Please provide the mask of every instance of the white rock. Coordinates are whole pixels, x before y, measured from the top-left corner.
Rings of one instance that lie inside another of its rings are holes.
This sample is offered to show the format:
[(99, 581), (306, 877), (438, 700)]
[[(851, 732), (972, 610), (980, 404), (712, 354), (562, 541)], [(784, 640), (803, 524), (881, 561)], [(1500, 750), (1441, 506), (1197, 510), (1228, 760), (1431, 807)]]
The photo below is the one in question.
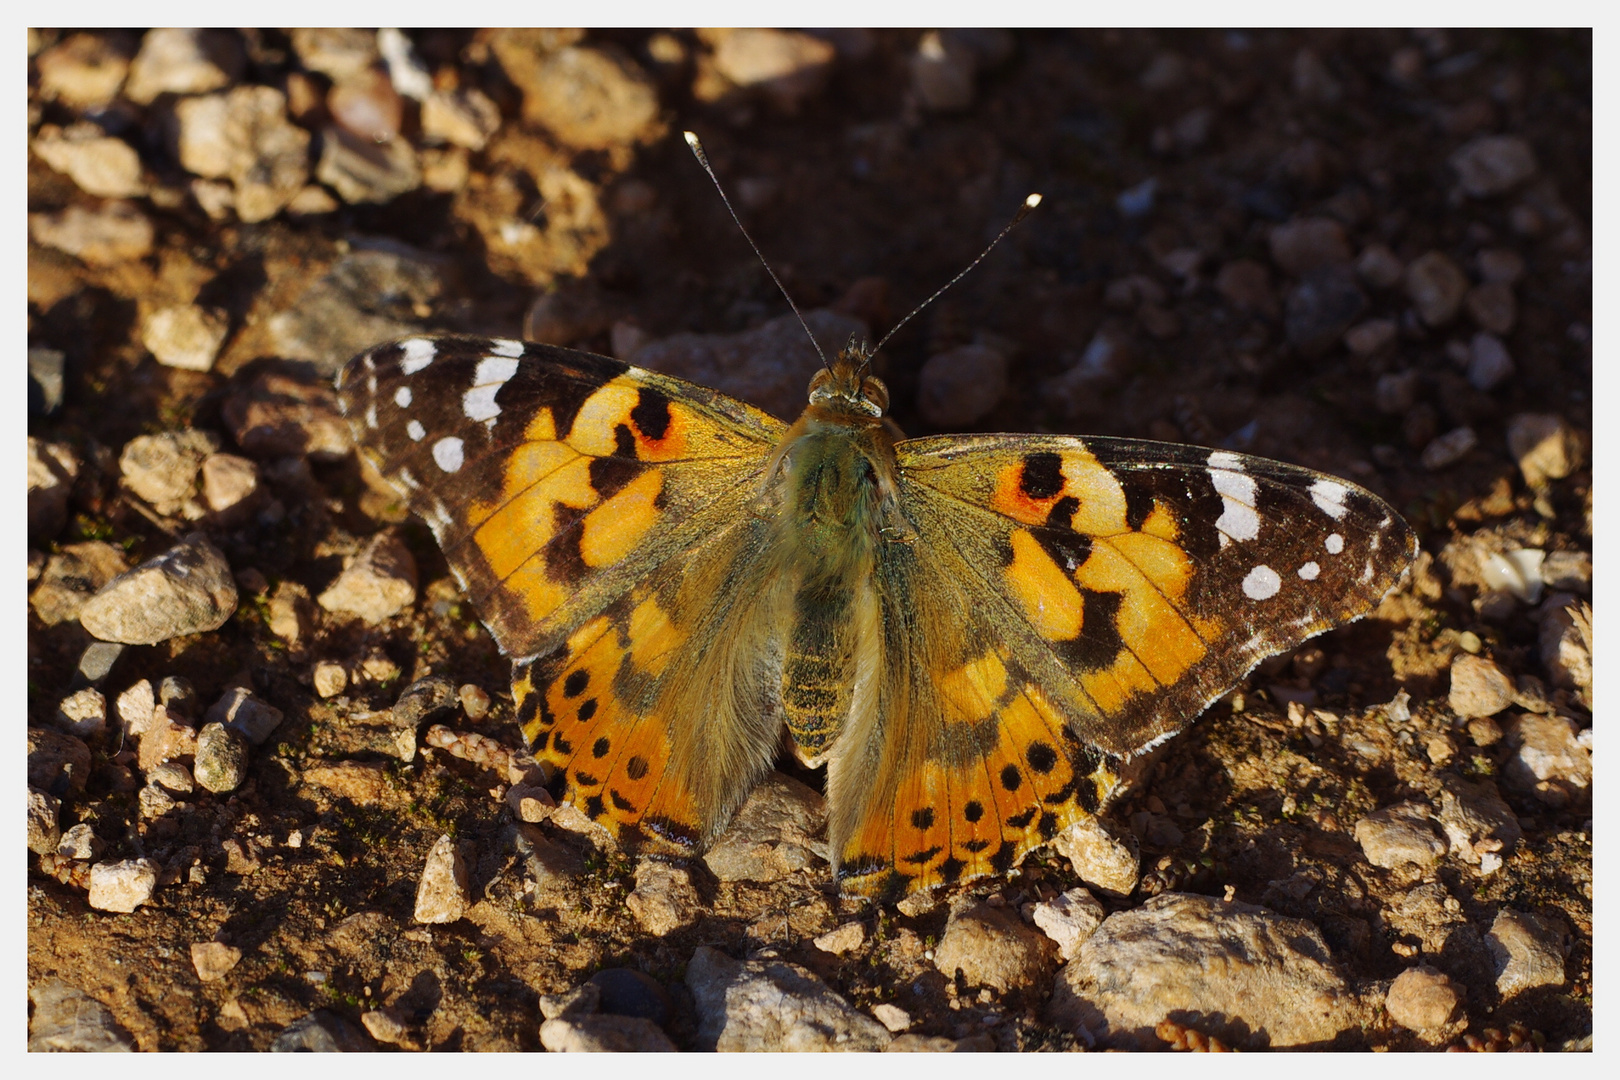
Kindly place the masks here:
[(61, 839), (59, 820), (61, 803), (55, 796), (29, 788), (27, 792), (27, 847), (37, 854), (50, 854), (56, 852)]
[(861, 921), (850, 921), (814, 938), (813, 945), (822, 951), (834, 954), (844, 954), (858, 948), (866, 942), (866, 927)]
[(700, 1047), (725, 1052), (784, 1051), (789, 1052), (882, 1050), (892, 1038), (882, 1024), (854, 1008), (803, 967), (780, 962), (738, 962), (706, 946), (699, 946), (687, 966), (686, 983), (691, 990), (699, 1021), (696, 1042)]
[(1167, 892), (1132, 910), (1113, 914), (1082, 944), (1079, 955), (1059, 972), (1048, 1018), (1070, 1030), (1083, 1026), (1106, 1047), (1158, 1049), (1164, 1045), (1152, 1032), (1166, 1016), (1199, 1016), (1200, 1030), (1242, 1048), (1326, 1046), (1341, 1033), (1374, 1021), (1340, 973), (1324, 940), (1312, 923), (1283, 917), (1258, 906)]
[(1139, 863), (1133, 836), (1120, 832), (1096, 818), (1087, 817), (1082, 819), (1052, 842), (1052, 847), (1055, 852), (1070, 859), (1073, 869), (1083, 882), (1105, 894), (1120, 897), (1127, 897), (1135, 890), (1139, 877)]
[(97, 863), (91, 867), (88, 900), (90, 907), (99, 910), (124, 913), (133, 912), (142, 904), (150, 901), (155, 891), (160, 865), (150, 859), (133, 859), (110, 863)]
[(1058, 945), (1060, 957), (1066, 962), (1073, 959), (1085, 939), (1099, 927), (1106, 917), (1106, 910), (1085, 888), (1075, 888), (1033, 906), (1034, 923)]
[(382, 622), (410, 606), (416, 599), (417, 569), (411, 552), (393, 531), (384, 531), (373, 538), (345, 567), (333, 584), (318, 596), (318, 603), (328, 611), (357, 615), (370, 625)]
[(106, 700), (102, 693), (93, 687), (85, 687), (59, 702), (55, 720), (57, 727), (83, 739), (88, 739), (100, 734), (106, 728), (107, 714)]
[(455, 922), (463, 916), (471, 902), (467, 869), (458, 844), (446, 833), (441, 836), (429, 852), (416, 895), (414, 918), (419, 923), (434, 924)]
[(166, 366), (198, 371), (209, 371), (228, 333), (229, 319), (224, 311), (185, 304), (157, 309), (148, 315), (142, 326), (142, 342), (158, 361)]
[(1541, 986), (1562, 986), (1566, 979), (1564, 958), (1568, 943), (1568, 934), (1564, 929), (1535, 915), (1503, 907), (1499, 912), (1484, 942), (1495, 964), (1497, 989), (1505, 999), (1524, 991)]
[(1471, 427), (1464, 426), (1452, 430), (1433, 439), (1423, 450), (1420, 459), (1424, 467), (1432, 471), (1438, 471), (1458, 462), (1478, 445), (1478, 436)]
[(895, 1005), (888, 1003), (880, 1003), (873, 1006), (871, 1011), (875, 1018), (881, 1023), (892, 1033), (904, 1032), (912, 1024), (912, 1018), (906, 1011)]
[(1377, 867), (1396, 868), (1411, 864), (1422, 866), (1432, 865), (1446, 854), (1448, 847), (1432, 826), (1429, 808), (1419, 801), (1411, 800), (1369, 814), (1356, 822), (1354, 835), (1368, 861)]
[(241, 949), (218, 942), (202, 942), (193, 944), (190, 949), (191, 958), (199, 979), (204, 982), (215, 981), (227, 974), (240, 960), (243, 955)]
[(677, 1048), (661, 1028), (647, 1018), (603, 1014), (544, 1020), (540, 1029), (540, 1042), (549, 1052), (675, 1052)]
[(625, 898), (625, 905), (646, 931), (660, 937), (695, 923), (702, 913), (699, 897), (691, 882), (690, 871), (650, 858), (643, 858), (637, 865), (635, 873), (635, 889)]

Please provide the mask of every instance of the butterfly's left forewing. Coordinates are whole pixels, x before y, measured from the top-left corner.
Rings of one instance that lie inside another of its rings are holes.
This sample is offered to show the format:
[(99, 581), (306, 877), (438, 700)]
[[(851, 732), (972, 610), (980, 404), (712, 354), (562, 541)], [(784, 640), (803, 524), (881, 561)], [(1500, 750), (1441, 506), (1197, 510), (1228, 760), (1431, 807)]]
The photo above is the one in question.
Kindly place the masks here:
[(1354, 485), (1305, 469), (1227, 452), (1136, 441), (1052, 436), (964, 436), (909, 441), (897, 446), (904, 504), (919, 533), (914, 545), (885, 544), (878, 585), (889, 625), (904, 625), (906, 638), (888, 648), (882, 714), (853, 720), (850, 731), (879, 726), (873, 749), (861, 753), (852, 734), (828, 777), (835, 796), (831, 843), (840, 853), (845, 889), (864, 892), (911, 888), (1002, 870), (1107, 798), (1120, 761), (1182, 728), (1262, 659), (1366, 613), (1401, 579), (1415, 549), (1413, 532), (1383, 501)]

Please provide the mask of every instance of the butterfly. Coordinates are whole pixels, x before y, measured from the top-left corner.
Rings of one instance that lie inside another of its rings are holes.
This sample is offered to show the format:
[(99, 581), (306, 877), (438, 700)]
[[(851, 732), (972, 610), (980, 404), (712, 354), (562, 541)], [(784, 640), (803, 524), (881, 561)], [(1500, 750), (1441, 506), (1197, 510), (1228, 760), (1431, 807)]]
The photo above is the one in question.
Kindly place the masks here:
[(723, 393), (607, 357), (519, 340), (423, 336), (376, 347), (348, 362), (337, 384), (358, 447), (432, 529), (456, 578), (513, 665), (515, 714), (536, 755), (559, 771), (569, 800), (630, 850), (684, 858), (704, 852), (787, 744), (805, 766), (825, 765), (832, 874), (844, 893), (887, 896), (1009, 870), (1028, 852), (1099, 809), (1117, 785), (1122, 764), (1182, 729), (1263, 659), (1368, 612), (1402, 580), (1416, 549), (1414, 532), (1385, 501), (1348, 481), (1258, 457), (1160, 442), (1047, 434), (980, 434), (897, 439), (865, 347), (851, 346), (814, 376), (805, 413), (790, 425)]

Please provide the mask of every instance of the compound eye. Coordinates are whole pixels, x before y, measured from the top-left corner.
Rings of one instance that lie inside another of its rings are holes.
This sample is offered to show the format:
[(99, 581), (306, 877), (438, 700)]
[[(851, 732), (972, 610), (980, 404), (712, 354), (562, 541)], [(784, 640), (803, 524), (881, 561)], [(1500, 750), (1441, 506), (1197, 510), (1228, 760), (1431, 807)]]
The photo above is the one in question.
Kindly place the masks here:
[(882, 380), (874, 376), (864, 378), (861, 385), (862, 396), (876, 407), (880, 414), (887, 411), (890, 399), (888, 389)]
[(827, 368), (820, 368), (813, 376), (809, 383), (808, 390), (810, 396), (815, 397), (819, 391), (823, 390), (832, 379), (832, 374)]

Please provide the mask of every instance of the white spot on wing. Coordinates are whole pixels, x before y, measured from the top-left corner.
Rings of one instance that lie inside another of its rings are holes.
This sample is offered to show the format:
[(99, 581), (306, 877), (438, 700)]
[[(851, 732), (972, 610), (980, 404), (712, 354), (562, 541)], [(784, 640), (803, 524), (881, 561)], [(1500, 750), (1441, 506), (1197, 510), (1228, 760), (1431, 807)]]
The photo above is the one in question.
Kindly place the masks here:
[(461, 437), (447, 436), (433, 443), (432, 452), (434, 460), (445, 473), (454, 473), (462, 467), (464, 456), (463, 451), (464, 445)]
[(1344, 542), (1343, 538), (1340, 534), (1332, 533), (1326, 539), (1324, 545), (1325, 549), (1331, 554), (1336, 555), (1342, 552), (1344, 547)]
[(1335, 520), (1342, 518), (1348, 510), (1345, 500), (1349, 489), (1343, 484), (1327, 479), (1318, 479), (1310, 489), (1310, 495), (1318, 508)]
[(1280, 576), (1268, 566), (1262, 564), (1254, 567), (1242, 582), (1243, 594), (1254, 600), (1264, 600), (1273, 597), (1280, 590), (1281, 582)]
[(375, 404), (374, 402), (367, 404), (364, 416), (365, 422), (367, 426), (373, 429), (378, 428), (378, 423)]
[(425, 436), (425, 429), (419, 421), (413, 418), (407, 423), (406, 427), (407, 433), (413, 441), (421, 441)]
[(497, 339), (492, 342), (490, 351), (494, 356), (516, 358), (521, 356), (524, 347), (522, 342), (509, 339)]
[(404, 354), (400, 364), (401, 371), (407, 375), (413, 375), (429, 366), (436, 357), (436, 346), (430, 339), (414, 338), (402, 343)]
[(420, 484), (408, 468), (401, 467), (396, 475), (399, 481), (407, 487), (413, 490), (419, 489)]
[(488, 356), (480, 360), (476, 370), (473, 387), (463, 395), (463, 410), (468, 419), (475, 421), (486, 421), (494, 419), (502, 410), (495, 400), (496, 395), (517, 370), (518, 360), (501, 356)]
[(395, 391), (394, 400), (397, 406), (401, 408), (407, 408), (411, 405), (413, 398), (411, 388), (407, 386), (401, 386)]
[(1242, 541), (1255, 539), (1258, 534), (1260, 521), (1255, 509), (1257, 485), (1254, 479), (1242, 472), (1241, 459), (1235, 454), (1225, 451), (1213, 451), (1207, 459), (1211, 481), (1222, 500), (1223, 511), (1216, 523), (1221, 548), (1233, 540)]
[(373, 395), (377, 394), (378, 386), (378, 381), (374, 373), (368, 376), (367, 383), (368, 392)]
[(1365, 564), (1359, 579), (1360, 583), (1364, 584), (1370, 581), (1374, 575), (1375, 569), (1373, 561), (1370, 558)]
[(1301, 566), (1297, 572), (1299, 577), (1307, 581), (1311, 581), (1316, 580), (1320, 572), (1320, 567), (1316, 562), (1310, 561)]

